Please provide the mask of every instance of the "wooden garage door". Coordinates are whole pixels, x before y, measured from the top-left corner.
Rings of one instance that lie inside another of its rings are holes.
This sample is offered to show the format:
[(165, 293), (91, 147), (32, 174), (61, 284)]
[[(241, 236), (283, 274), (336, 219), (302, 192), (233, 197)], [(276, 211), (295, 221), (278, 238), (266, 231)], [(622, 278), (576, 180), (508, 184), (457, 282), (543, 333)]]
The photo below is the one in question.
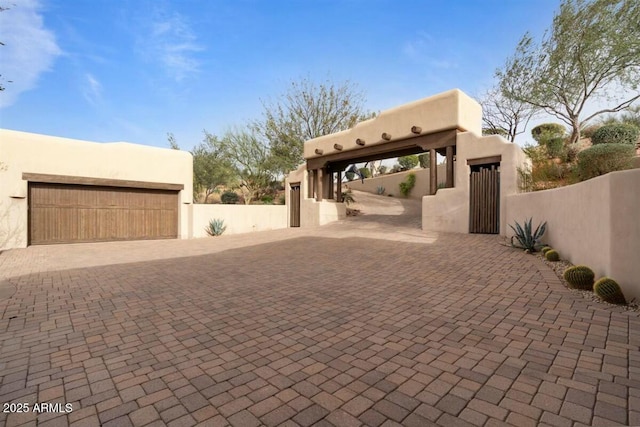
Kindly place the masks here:
[(178, 216), (178, 191), (81, 185), (42, 183), (29, 183), (29, 231), (30, 245), (45, 244), (106, 241), (177, 238)]

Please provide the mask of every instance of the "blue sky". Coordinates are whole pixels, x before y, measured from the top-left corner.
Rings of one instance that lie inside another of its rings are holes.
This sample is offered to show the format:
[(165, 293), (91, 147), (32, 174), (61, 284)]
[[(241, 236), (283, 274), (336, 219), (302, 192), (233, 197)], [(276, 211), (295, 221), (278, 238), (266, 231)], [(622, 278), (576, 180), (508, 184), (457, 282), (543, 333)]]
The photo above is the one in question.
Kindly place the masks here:
[[(11, 7), (0, 15), (0, 71), (6, 90), (0, 93), (0, 127), (16, 130), (102, 142), (123, 141), (167, 147), (167, 133), (172, 131), (182, 148), (189, 149), (202, 140), (202, 129), (218, 134), (262, 115), (262, 100), (274, 99), (285, 91), (289, 82), (308, 76), (313, 80), (352, 81), (365, 93), (367, 110), (380, 111), (456, 87), (473, 96), (492, 86), (494, 69), (502, 65), (526, 30), (538, 36), (549, 26), (560, 0), (230, 0), (226, 1), (184, 0), (0, 0), (0, 5)], [(519, 142), (530, 140), (526, 135)]]

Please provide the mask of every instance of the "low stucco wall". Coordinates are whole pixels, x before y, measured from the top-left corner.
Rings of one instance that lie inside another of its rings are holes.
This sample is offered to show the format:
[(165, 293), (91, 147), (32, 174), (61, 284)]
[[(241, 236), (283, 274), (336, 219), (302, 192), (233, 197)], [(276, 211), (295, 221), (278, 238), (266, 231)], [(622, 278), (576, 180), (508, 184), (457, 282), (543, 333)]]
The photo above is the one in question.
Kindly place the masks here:
[[(458, 133), (456, 148), (456, 157), (454, 177), (455, 187), (446, 189), (439, 189), (435, 195), (423, 196), (422, 201), (422, 230), (468, 233), (469, 229), (470, 166), (466, 165), (469, 160), (501, 155), (500, 178), (500, 201), (504, 200), (506, 196), (519, 193), (517, 167), (526, 163), (526, 156), (517, 144), (510, 143), (500, 136), (489, 136), (481, 137), (471, 132)], [(506, 234), (506, 210), (505, 203), (500, 203), (500, 234)]]
[(535, 226), (541, 222), (547, 221), (547, 230), (542, 240), (558, 250), (561, 256), (574, 264), (584, 264), (593, 269), (597, 277), (610, 276), (619, 283), (628, 299), (640, 297), (640, 196), (640, 169), (612, 173), (566, 187), (509, 196), (505, 202), (507, 223), (514, 224), (517, 220), (521, 225), (525, 219), (532, 217)]
[[(391, 194), (395, 197), (403, 197), (400, 191), (399, 184), (404, 181), (409, 173), (414, 173), (416, 176), (416, 182), (414, 187), (408, 197), (408, 198), (421, 200), (424, 195), (429, 194), (430, 174), (430, 169), (419, 168), (392, 174), (387, 174), (365, 179), (363, 183), (359, 178), (342, 184), (354, 190), (377, 194), (377, 189), (380, 185), (385, 188), (385, 195)], [(437, 166), (437, 172), (438, 182), (443, 184), (446, 180), (446, 165), (442, 164)]]
[(179, 192), (179, 238), (188, 238), (190, 217), (189, 208), (192, 198), (192, 156), (188, 152), (121, 142), (109, 143), (100, 143), (15, 131), (0, 129), (0, 162), (4, 165), (0, 170), (0, 236), (4, 236), (0, 243), (0, 249), (27, 247), (28, 220), (27, 181), (22, 179), (22, 173), (32, 173), (152, 182), (178, 184), (184, 184), (184, 189)]
[(194, 204), (191, 208), (191, 212), (193, 220), (193, 228), (191, 237), (196, 238), (208, 236), (205, 229), (211, 219), (222, 219), (227, 228), (223, 234), (235, 234), (285, 228), (287, 227), (287, 206), (283, 205), (235, 205), (213, 204)]

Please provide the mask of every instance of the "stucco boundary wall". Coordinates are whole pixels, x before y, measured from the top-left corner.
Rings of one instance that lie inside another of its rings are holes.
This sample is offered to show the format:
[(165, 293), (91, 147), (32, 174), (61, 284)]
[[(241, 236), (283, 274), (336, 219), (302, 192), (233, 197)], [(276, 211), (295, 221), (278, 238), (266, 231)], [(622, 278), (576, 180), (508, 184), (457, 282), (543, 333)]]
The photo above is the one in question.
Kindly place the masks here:
[(226, 228), (224, 234), (234, 234), (287, 228), (287, 211), (288, 207), (284, 205), (236, 205), (214, 204), (193, 204), (191, 208), (192, 228), (190, 237), (194, 238), (207, 237), (208, 235), (205, 230), (211, 219), (222, 219)]
[[(573, 185), (554, 189), (508, 196), (505, 201), (508, 224), (514, 224), (517, 220), (521, 225), (525, 219), (532, 218), (534, 227), (546, 220), (547, 228), (543, 241), (558, 250), (560, 256), (576, 265), (582, 264), (590, 267), (596, 274), (596, 279), (603, 276), (611, 277), (619, 283), (627, 299), (640, 298), (640, 223), (640, 168), (608, 174)], [(513, 234), (509, 227), (509, 237)]]
[[(395, 197), (404, 197), (400, 191), (399, 184), (405, 180), (408, 174), (413, 173), (416, 175), (416, 182), (414, 187), (407, 198), (421, 200), (423, 196), (429, 193), (430, 175), (430, 169), (418, 168), (409, 170), (390, 174), (379, 175), (375, 177), (367, 178), (363, 181), (359, 179), (343, 182), (343, 186), (349, 187), (350, 189), (360, 191), (377, 194), (377, 189), (380, 185), (386, 189), (384, 195), (392, 194)], [(437, 171), (438, 183), (444, 184), (446, 179), (446, 164), (437, 165)]]

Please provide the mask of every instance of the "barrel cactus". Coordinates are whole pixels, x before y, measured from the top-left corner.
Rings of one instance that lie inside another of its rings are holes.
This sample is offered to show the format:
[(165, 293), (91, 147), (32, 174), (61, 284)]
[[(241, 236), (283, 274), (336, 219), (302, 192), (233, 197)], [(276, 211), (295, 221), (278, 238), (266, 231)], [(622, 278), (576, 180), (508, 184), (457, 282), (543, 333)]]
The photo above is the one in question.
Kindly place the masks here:
[(594, 292), (598, 297), (607, 302), (614, 304), (626, 304), (625, 298), (618, 284), (612, 279), (607, 277), (603, 277), (597, 281), (594, 285)]
[(577, 289), (588, 290), (593, 290), (594, 278), (595, 276), (593, 271), (589, 267), (581, 265), (573, 266), (566, 269), (563, 274), (564, 279), (567, 281), (571, 288)]
[(556, 262), (554, 261), (559, 261), (560, 257), (557, 251), (552, 249), (549, 249), (545, 254), (545, 256), (546, 260)]
[(544, 246), (541, 250), (542, 253), (545, 254), (547, 254), (545, 253), (553, 248), (549, 246), (548, 246)]

